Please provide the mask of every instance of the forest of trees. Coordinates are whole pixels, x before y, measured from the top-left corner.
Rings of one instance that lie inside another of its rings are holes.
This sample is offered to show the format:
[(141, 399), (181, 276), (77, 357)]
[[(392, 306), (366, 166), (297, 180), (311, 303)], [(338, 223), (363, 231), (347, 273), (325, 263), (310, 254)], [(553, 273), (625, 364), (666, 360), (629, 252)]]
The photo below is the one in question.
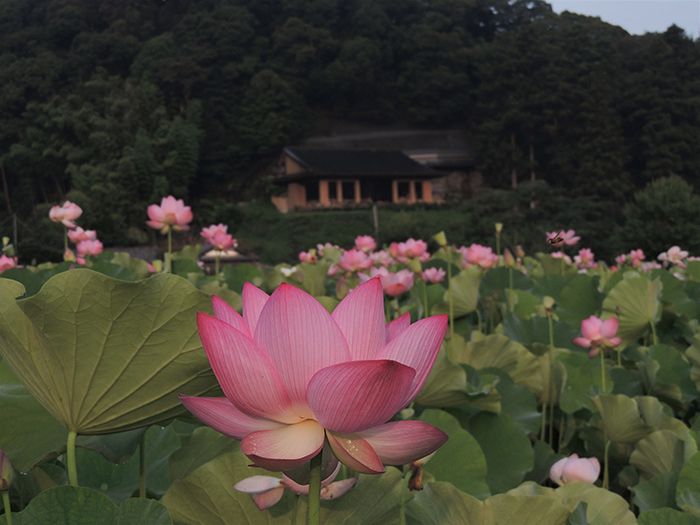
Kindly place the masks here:
[(234, 201), (265, 197), (270, 185), (260, 175), (278, 156), (281, 148), (313, 132), (319, 117), (369, 125), (466, 129), (479, 153), (479, 166), (487, 186), (503, 189), (533, 179), (565, 192), (586, 195), (608, 203), (607, 214), (621, 216), (624, 203), (653, 181), (674, 175), (700, 191), (700, 44), (674, 25), (664, 32), (635, 36), (597, 19), (569, 13), (555, 14), (544, 0), (0, 0), (0, 171), (1, 177), (0, 220), (15, 212), (24, 224), (38, 225), (50, 207), (68, 197), (86, 210), (81, 224), (98, 230), (105, 244), (145, 242), (144, 208), (169, 193), (189, 201), (220, 198)]

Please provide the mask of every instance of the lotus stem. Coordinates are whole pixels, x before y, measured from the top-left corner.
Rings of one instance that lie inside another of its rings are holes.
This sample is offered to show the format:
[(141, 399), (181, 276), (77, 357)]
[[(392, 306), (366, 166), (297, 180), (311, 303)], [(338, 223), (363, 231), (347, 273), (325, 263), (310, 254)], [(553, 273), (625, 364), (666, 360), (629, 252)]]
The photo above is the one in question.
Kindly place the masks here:
[(68, 248), (68, 229), (65, 225), (64, 227), (64, 255)]
[(608, 463), (609, 449), (611, 442), (607, 438), (607, 430), (604, 434), (605, 436), (604, 462), (604, 465), (603, 488), (607, 490), (609, 487), (609, 472)]
[(73, 486), (78, 486), (78, 480), (76, 462), (75, 447), (77, 435), (77, 431), (70, 430), (68, 434), (66, 454), (67, 454), (67, 461), (69, 482)]
[(547, 405), (545, 401), (543, 400), (542, 404), (541, 423), (540, 441), (545, 441), (546, 427), (546, 421)]
[(145, 432), (141, 438), (139, 447), (140, 457), (139, 489), (139, 497), (145, 500), (146, 496), (146, 444), (145, 439), (146, 435)]
[(217, 253), (215, 257), (215, 274), (218, 281), (220, 269), (220, 257), (217, 250)]
[(658, 344), (658, 339), (656, 331), (654, 321), (650, 322), (652, 332), (653, 344)]
[(400, 525), (406, 525), (405, 508), (406, 494), (409, 482), (412, 476), (412, 471), (408, 468), (404, 467), (405, 469), (404, 475), (402, 480), (402, 484), (400, 500), (399, 511), (399, 521)]
[(454, 305), (452, 288), (451, 283), (452, 274), (451, 265), (452, 252), (451, 247), (445, 247), (448, 254), (447, 272), (448, 284), (448, 295), (450, 336), (449, 349), (450, 347), (450, 357), (454, 356)]
[(553, 448), (553, 436), (554, 414), (554, 393), (555, 387), (554, 380), (554, 362), (555, 358), (554, 353), (553, 326), (552, 313), (550, 312), (548, 316), (549, 336), (550, 340), (549, 353), (550, 357), (549, 362), (550, 371), (549, 376), (549, 393), (550, 411), (549, 434), (549, 443)]
[(513, 269), (512, 267), (508, 269), (509, 271), (509, 293), (508, 300), (509, 312), (513, 312), (514, 308), (514, 304), (513, 275)]
[(308, 525), (320, 525), (320, 501), (321, 479), (322, 457), (322, 452), (319, 452), (316, 456), (311, 459), (310, 464), (309, 493)]
[(424, 286), (423, 291), (424, 307), (424, 311), (423, 318), (427, 318), (429, 314), (428, 309), (428, 305), (427, 286), (428, 288), (427, 282), (423, 281)]
[(11, 505), (9, 495), (9, 491), (2, 491), (4, 510), (5, 508), (5, 513), (6, 521), (7, 525), (12, 525)]
[(606, 390), (605, 369), (605, 358), (603, 349), (602, 348), (600, 352), (601, 360), (601, 367), (602, 389), (603, 394)]
[(166, 272), (168, 273), (172, 273), (172, 228), (168, 229), (168, 257), (166, 267)]

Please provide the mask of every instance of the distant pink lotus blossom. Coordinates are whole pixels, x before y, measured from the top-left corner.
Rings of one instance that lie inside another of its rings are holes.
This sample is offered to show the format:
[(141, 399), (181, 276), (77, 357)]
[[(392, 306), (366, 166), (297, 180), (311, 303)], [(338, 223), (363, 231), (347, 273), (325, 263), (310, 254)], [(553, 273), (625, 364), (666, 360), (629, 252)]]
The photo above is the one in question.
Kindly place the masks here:
[(422, 273), (422, 277), (424, 281), (432, 283), (436, 283), (440, 282), (444, 280), (446, 275), (446, 271), (442, 268), (431, 267), (433, 268), (426, 268)]
[(370, 254), (370, 258), (372, 259), (373, 263), (383, 266), (387, 267), (392, 265), (396, 263), (396, 260), (393, 258), (388, 250), (379, 250), (381, 251), (376, 251)]
[(214, 317), (200, 312), (197, 319), (200, 336), (214, 373), (226, 397), (222, 398), (180, 396), (185, 407), (203, 422), (216, 430), (241, 441), (240, 450), (257, 466), (273, 471), (289, 471), (306, 464), (328, 443), (334, 458), (324, 478), (336, 468), (336, 459), (358, 473), (377, 474), (384, 472), (384, 465), (402, 465), (426, 456), (441, 446), (448, 438), (443, 432), (422, 421), (388, 421), (414, 399), (426, 380), (445, 335), (448, 317), (444, 315), (429, 317), (411, 324), (408, 313), (385, 326), (383, 289), (379, 279), (372, 279), (349, 293), (331, 313), (309, 294), (283, 282), (271, 296), (246, 282), (242, 294), (242, 316), (219, 297), (213, 297)]
[(575, 453), (570, 456), (562, 459), (553, 464), (550, 470), (550, 478), (556, 483), (561, 486), (570, 483), (580, 482), (593, 483), (598, 479), (600, 472), (600, 464), (597, 458), (581, 458)]
[(231, 236), (233, 235), (223, 232), (216, 232), (209, 240), (209, 241), (215, 249), (221, 251), (236, 247), (237, 241)]
[(580, 240), (580, 236), (575, 236), (575, 230), (569, 229), (571, 230), (565, 231), (546, 232), (546, 239), (548, 244), (555, 246), (561, 246), (562, 244), (571, 245), (575, 245)]
[(671, 265), (675, 265), (683, 268), (687, 267), (684, 261), (688, 256), (688, 252), (680, 249), (681, 248), (677, 246), (672, 246), (669, 250), (658, 255), (658, 259), (664, 263), (664, 266)]
[(227, 234), (228, 226), (221, 223), (216, 225), (213, 224), (208, 227), (203, 228), (201, 232), (201, 236), (207, 240), (211, 242), (213, 238), (214, 238), (216, 234)]
[(362, 283), (372, 278), (379, 277), (383, 288), (384, 292), (393, 297), (399, 296), (412, 288), (414, 284), (414, 274), (411, 270), (405, 269), (398, 272), (389, 272), (386, 267), (371, 267), (369, 277), (365, 274), (358, 274)]
[(147, 210), (150, 220), (145, 223), (151, 227), (159, 230), (163, 234), (167, 234), (171, 229), (178, 230), (189, 230), (189, 224), (193, 218), (192, 212), (189, 206), (185, 206), (183, 199), (176, 199), (171, 195), (162, 199), (160, 206), (153, 204), (149, 206)]
[(362, 236), (358, 236), (355, 240), (355, 244), (354, 249), (363, 251), (367, 253), (374, 251), (377, 247), (376, 242), (373, 237), (366, 235)]
[(611, 349), (622, 343), (622, 339), (616, 336), (619, 325), (618, 318), (612, 317), (604, 321), (594, 316), (590, 316), (588, 319), (584, 319), (581, 324), (581, 330), (583, 337), (577, 337), (572, 342), (581, 347), (589, 349), (589, 357), (594, 358), (600, 353), (601, 349)]
[(2, 254), (1, 256), (0, 254), (0, 273), (15, 267), (16, 266), (16, 262), (14, 258), (6, 256), (7, 255)]
[(49, 216), (50, 219), (55, 222), (60, 222), (68, 228), (75, 228), (76, 224), (73, 222), (82, 215), (82, 209), (76, 204), (66, 200), (62, 206), (54, 206), (50, 209)]
[(622, 254), (615, 258), (616, 263), (621, 266), (627, 264), (635, 268), (640, 267), (645, 257), (643, 250), (637, 249), (629, 252), (629, 254)]
[(571, 264), (572, 264), (572, 259), (567, 255), (563, 252), (559, 251), (555, 252), (550, 253), (551, 257), (556, 258), (563, 259), (566, 263)]
[(594, 259), (594, 253), (588, 248), (584, 248), (580, 250), (578, 255), (574, 256), (574, 261), (577, 266), (582, 269), (586, 269), (595, 268), (598, 266)]
[(326, 244), (317, 244), (317, 252), (319, 257), (323, 257), (324, 253), (324, 249), (328, 248), (336, 250), (340, 250), (340, 247), (329, 242), (324, 243)]
[[(309, 495), (309, 485), (298, 484), (294, 480), (283, 474), (282, 479), (270, 476), (257, 475), (245, 479), (235, 484), (233, 489), (250, 494), (259, 510), (264, 510), (274, 505), (282, 498), (285, 488), (298, 495)], [(320, 496), (322, 500), (330, 500), (337, 499), (351, 489), (357, 481), (356, 477), (334, 482), (340, 469), (340, 463), (338, 463), (335, 471), (322, 482)]]
[(371, 267), (373, 263), (372, 259), (364, 252), (360, 250), (352, 249), (343, 252), (338, 263), (338, 267), (348, 272), (353, 272), (365, 270)]
[(70, 241), (76, 244), (82, 241), (89, 240), (96, 240), (96, 230), (85, 230), (78, 226), (76, 228), (68, 231), (67, 233)]
[(422, 240), (416, 240), (410, 237), (407, 241), (399, 243), (391, 243), (389, 250), (390, 254), (398, 261), (404, 264), (409, 264), (412, 259), (417, 259), (421, 262), (425, 262), (430, 259), (430, 255), (427, 251), (427, 243)]
[(307, 252), (300, 252), (298, 256), (300, 261), (301, 262), (316, 263), (318, 258), (316, 254), (316, 250), (311, 250)]
[(488, 269), (494, 267), (498, 261), (498, 256), (494, 254), (491, 248), (477, 244), (473, 244), (468, 248), (462, 246), (459, 250), (463, 255), (463, 266), (468, 267), (473, 265), (477, 265), (483, 269)]
[(94, 256), (102, 253), (103, 249), (103, 245), (101, 241), (96, 239), (94, 240), (85, 240), (78, 243), (76, 247), (77, 252), (79, 257), (84, 257), (87, 255)]

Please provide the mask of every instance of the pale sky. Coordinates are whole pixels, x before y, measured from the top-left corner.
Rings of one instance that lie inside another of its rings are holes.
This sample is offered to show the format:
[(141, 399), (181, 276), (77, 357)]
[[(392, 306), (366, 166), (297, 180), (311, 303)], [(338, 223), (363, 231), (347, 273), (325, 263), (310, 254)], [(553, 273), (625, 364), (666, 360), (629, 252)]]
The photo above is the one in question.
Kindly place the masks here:
[(674, 24), (682, 28), (691, 38), (696, 39), (700, 37), (700, 0), (547, 0), (556, 13), (567, 11), (589, 16), (596, 16), (608, 23), (619, 26), (631, 34), (639, 35), (648, 32), (664, 32), (670, 25)]

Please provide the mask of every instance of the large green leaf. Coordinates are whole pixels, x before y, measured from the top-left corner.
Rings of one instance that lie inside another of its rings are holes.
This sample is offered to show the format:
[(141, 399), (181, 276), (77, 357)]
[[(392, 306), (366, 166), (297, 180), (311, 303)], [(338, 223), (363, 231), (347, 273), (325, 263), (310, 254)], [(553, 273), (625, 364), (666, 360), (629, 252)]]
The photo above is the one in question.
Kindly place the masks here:
[(477, 441), (487, 459), (487, 475), (486, 480), (492, 493), (503, 493), (515, 487), (521, 483), (526, 475), (534, 466), (534, 453), (529, 439), (521, 427), (508, 416), (483, 412), (471, 418), (469, 422), (469, 431)]
[(677, 497), (676, 502), (681, 509), (691, 514), (697, 518), (700, 517), (700, 453), (696, 452), (687, 462), (683, 467), (679, 475), (677, 487)]
[(0, 364), (0, 404), (3, 424), (0, 424), (0, 447), (19, 471), (26, 472), (45, 460), (58, 455), (61, 448), (66, 445), (67, 430), (51, 416), (49, 412), (33, 397), (10, 369), (5, 359)]
[(415, 401), (423, 406), (441, 407), (458, 406), (462, 405), (468, 400), (467, 387), (467, 375), (464, 369), (447, 358), (445, 351), (446, 343), (443, 344), (429, 375)]
[[(137, 523), (141, 525), (171, 525), (172, 521), (166, 508), (159, 501), (142, 499), (127, 500), (119, 508), (105, 496), (91, 489), (84, 487), (62, 486), (44, 491), (31, 501), (25, 509), (18, 513), (12, 513), (12, 525), (29, 525), (40, 524), (63, 525), (132, 525)], [(0, 518), (0, 525), (7, 525), (7, 516), (3, 514)]]
[(637, 506), (642, 513), (649, 510), (666, 507), (676, 508), (676, 490), (678, 479), (678, 473), (669, 471), (656, 476), (649, 481), (641, 483), (631, 488), (634, 494), (632, 502)]
[(603, 297), (597, 289), (598, 279), (585, 274), (581, 274), (574, 277), (571, 281), (562, 291), (557, 300), (557, 314), (561, 320), (570, 326), (579, 329), (582, 321), (592, 315), (596, 314), (601, 308)]
[(483, 502), (460, 491), (448, 483), (433, 482), (429, 484), (407, 504), (407, 513), (411, 524), (433, 525), (452, 524), (486, 525), (515, 524), (540, 525), (564, 525), (570, 512), (561, 502), (549, 497), (537, 495), (524, 495), (500, 494), (489, 498)]
[(686, 514), (671, 508), (661, 508), (640, 513), (638, 520), (638, 525), (698, 525), (698, 518), (690, 514)]
[[(449, 286), (452, 292), (453, 299), (454, 317), (460, 317), (466, 315), (474, 311), (477, 307), (479, 296), (479, 285), (483, 272), (478, 266), (473, 266), (462, 271), (458, 274), (452, 277)], [(448, 291), (446, 291), (443, 296), (444, 304), (435, 306), (433, 310), (433, 314), (444, 313), (448, 313)]]
[(239, 442), (208, 427), (199, 427), (191, 434), (180, 436), (181, 447), (169, 456), (169, 473), (171, 481), (182, 479), (202, 465), (221, 455), (239, 450)]
[(639, 408), (636, 400), (623, 395), (602, 394), (592, 399), (599, 412), (609, 440), (616, 443), (624, 443), (633, 444), (654, 431), (654, 427), (645, 423), (639, 413)]
[(475, 497), (483, 499), (489, 495), (489, 488), (486, 482), (487, 470), (487, 463), (486, 458), (478, 443), (472, 435), (461, 427), (457, 419), (446, 412), (431, 409), (422, 413), (421, 420), (431, 424), (444, 432), (449, 436), (449, 440), (440, 448), (432, 459), (425, 465), (425, 470), (431, 474), (439, 481), (448, 481), (461, 490)]
[(630, 456), (630, 464), (640, 471), (640, 479), (644, 481), (670, 471), (680, 472), (685, 460), (685, 447), (686, 443), (673, 432), (669, 430), (658, 430), (645, 437), (637, 442), (633, 451)]
[(62, 272), (48, 281), (37, 295), (26, 299), (14, 300), (23, 294), (23, 286), (16, 281), (0, 280), (0, 351), (17, 376), (34, 396), (64, 426), (81, 434), (99, 434), (131, 429), (166, 420), (184, 411), (176, 394), (202, 395), (214, 390), (216, 382), (198, 337), (196, 322), (196, 312), (211, 312), (210, 297), (179, 277), (164, 274), (134, 283), (119, 281), (88, 270)]
[[(591, 397), (602, 390), (601, 368), (599, 359), (590, 359), (587, 353), (562, 351), (557, 355), (557, 362), (564, 365), (565, 375), (560, 396), (560, 407), (565, 413), (572, 414), (583, 407), (593, 411), (595, 407)], [(606, 369), (606, 378), (609, 383), (608, 373)]]
[(623, 341), (624, 347), (635, 341), (650, 328), (650, 324), (658, 321), (660, 306), (659, 300), (661, 295), (662, 286), (659, 280), (651, 281), (647, 277), (636, 276), (621, 281), (612, 288), (603, 302), (603, 318), (618, 317), (619, 321), (619, 328), (617, 334)]

